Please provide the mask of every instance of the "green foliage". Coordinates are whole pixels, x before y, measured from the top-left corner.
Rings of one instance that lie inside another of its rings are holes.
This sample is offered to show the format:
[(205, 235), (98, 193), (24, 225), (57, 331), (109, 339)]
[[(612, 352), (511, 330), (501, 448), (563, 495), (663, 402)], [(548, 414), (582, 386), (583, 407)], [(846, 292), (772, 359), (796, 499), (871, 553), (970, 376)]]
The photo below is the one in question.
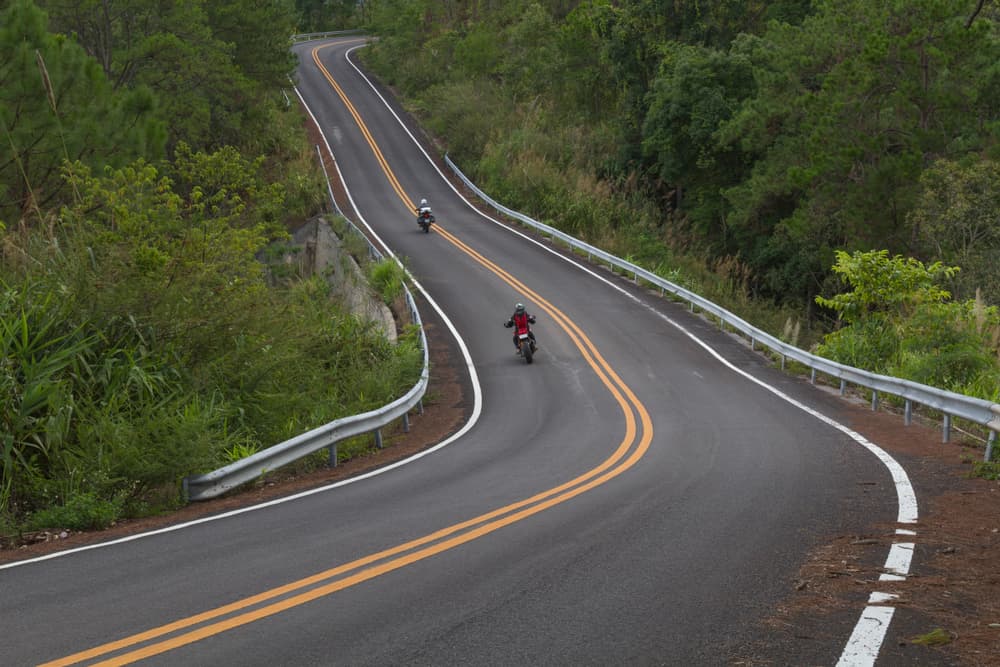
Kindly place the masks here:
[(899, 357), (901, 342), (899, 333), (888, 318), (875, 314), (826, 335), (822, 343), (814, 350), (816, 354), (851, 366), (883, 374), (890, 374), (895, 359)]
[(47, 235), (7, 236), (11, 258), (0, 267), (9, 280), (0, 301), (0, 422), (3, 426), (0, 517), (14, 524), (32, 514), (37, 525), (61, 523), (64, 527), (105, 525), (109, 520), (180, 503), (179, 482), (183, 476), (223, 465), (235, 452), (258, 450), (331, 420), (380, 406), (414, 383), (421, 367), (419, 349), (407, 338), (394, 347), (369, 325), (340, 312), (325, 281), (319, 278), (268, 290), (257, 255), (272, 238), (286, 236), (276, 217), (284, 192), (262, 180), (260, 161), (246, 161), (230, 148), (211, 154), (195, 153), (181, 146), (167, 176), (142, 161), (96, 176), (79, 163), (69, 175), (79, 197)]
[[(916, 199), (922, 168), (942, 153), (966, 153), (996, 141), (984, 117), (997, 118), (995, 88), (990, 82), (1000, 43), (985, 22), (968, 28), (954, 3), (943, 0), (902, 3), (841, 0), (817, 4), (816, 13), (796, 27), (774, 23), (760, 39), (745, 40), (742, 47), (753, 63), (758, 92), (718, 132), (723, 145), (738, 146), (754, 163), (748, 179), (724, 192), (732, 209), (726, 220), (745, 248), (751, 238), (763, 237), (758, 248), (746, 254), (758, 273), (776, 262), (789, 262), (802, 253), (810, 270), (818, 276), (822, 256), (808, 253), (811, 247), (849, 248), (884, 244), (900, 252), (912, 236), (905, 215)], [(787, 234), (795, 245), (777, 255), (766, 251), (778, 234)], [(808, 288), (818, 292), (823, 282), (815, 279)], [(994, 107), (988, 111), (983, 105), (990, 98)]]
[(259, 449), (258, 447), (252, 444), (244, 443), (235, 443), (224, 452), (225, 461), (228, 463), (236, 462), (255, 454)]
[(380, 295), (385, 303), (390, 305), (403, 294), (403, 286), (405, 278), (405, 271), (392, 259), (387, 258), (377, 262), (370, 263), (366, 268), (369, 285)]
[(531, 3), (525, 8), (516, 21), (505, 29), (504, 58), (497, 66), (497, 73), (503, 78), (507, 89), (513, 93), (516, 99), (530, 99), (540, 89), (556, 78), (562, 67), (556, 45), (549, 36), (556, 31), (553, 19), (548, 10), (536, 3)]
[[(82, 259), (71, 266), (77, 272), (72, 295), (93, 319), (113, 322), (135, 319), (141, 329), (156, 323), (163, 323), (153, 343), (184, 349), (190, 363), (226, 345), (226, 331), (261, 308), (260, 298), (265, 289), (262, 266), (253, 258), (274, 232), (274, 224), (259, 216), (268, 210), (266, 194), (263, 212), (245, 206), (244, 197), (255, 204), (253, 191), (239, 180), (249, 166), (220, 174), (222, 185), (207, 176), (212, 160), (202, 163), (182, 153), (177, 164), (180, 192), (152, 166), (141, 162), (96, 178), (79, 164), (73, 178), (82, 200), (64, 212), (64, 225), (73, 228), (69, 251)], [(185, 178), (204, 173), (207, 187), (185, 187)], [(82, 261), (92, 255), (94, 262)]]
[(973, 461), (973, 476), (991, 480), (1000, 480), (1000, 461), (982, 462), (984, 461)]
[(175, 192), (183, 197), (184, 217), (192, 222), (209, 217), (218, 225), (243, 229), (254, 229), (268, 240), (288, 236), (280, 222), (285, 202), (285, 186), (281, 183), (266, 183), (262, 174), (264, 157), (247, 160), (234, 147), (226, 146), (212, 153), (194, 152), (183, 142), (177, 148), (169, 171)]
[(26, 525), (27, 530), (56, 529), (83, 530), (105, 529), (112, 525), (121, 515), (122, 505), (120, 501), (99, 498), (96, 493), (84, 493), (72, 497), (64, 504), (43, 509), (31, 514)]
[(2, 475), (0, 479), (0, 513), (19, 501), (27, 483), (25, 476), (46, 466), (49, 459), (66, 444), (71, 420), (76, 406), (71, 388), (75, 369), (86, 366), (86, 357), (95, 342), (70, 323), (67, 305), (55, 294), (37, 289), (31, 283), (20, 289), (4, 285), (0, 305), (0, 413)]
[(817, 354), (857, 367), (995, 401), (1000, 393), (1000, 363), (991, 331), (1000, 330), (1000, 313), (996, 307), (987, 307), (980, 301), (953, 302), (937, 283), (954, 275), (956, 269), (936, 263), (928, 266), (912, 258), (892, 257), (885, 250), (851, 254), (840, 251), (834, 269), (853, 289), (828, 298), (817, 297), (817, 303), (835, 309), (848, 325), (828, 335), (816, 350)]
[[(902, 341), (899, 360), (893, 374), (925, 384), (951, 389), (964, 393), (977, 390), (973, 388), (976, 382), (991, 377), (995, 380), (1000, 369), (996, 356), (991, 354), (981, 335), (977, 331), (970, 316), (968, 303), (947, 303), (943, 304), (929, 304), (916, 310), (906, 323), (905, 337)], [(994, 384), (995, 389), (1000, 385)]]
[[(856, 366), (907, 375), (985, 397), (995, 396), (1000, 329), (986, 304), (995, 302), (995, 192), (1000, 189), (991, 159), (1000, 144), (1000, 39), (995, 12), (984, 12), (967, 27), (968, 9), (947, 0), (890, 1), (834, 0), (765, 3), (635, 0), (582, 2), (571, 8), (552, 2), (508, 2), (486, 7), (439, 5), (421, 0), (392, 0), (382, 5), (372, 25), (380, 39), (363, 52), (373, 68), (404, 92), (410, 105), (477, 183), (506, 204), (664, 274), (683, 276), (686, 285), (776, 334), (786, 321), (803, 322), (802, 339), (811, 341), (832, 310), (842, 325), (820, 347), (828, 355)], [(982, 306), (949, 302), (948, 288), (966, 300), (981, 287)]]
[(231, 46), (233, 50), (232, 64), (246, 77), (266, 89), (279, 89), (286, 86), (296, 64), (295, 58), (288, 48), (290, 36), (296, 32), (297, 10), (295, 0), (270, 0), (266, 2), (249, 3), (235, 0), (213, 0), (204, 4), (208, 26), (214, 39)]
[(426, 38), (424, 16), (424, 0), (382, 0), (374, 4), (370, 25), (380, 36), (379, 41), (366, 49), (365, 60), (383, 74), (387, 83), (403, 86), (407, 93), (415, 94), (428, 79), (434, 79), (430, 50), (422, 49), (422, 43)]
[[(393, 348), (373, 327), (343, 313), (324, 281), (290, 282), (268, 289), (257, 253), (286, 236), (285, 223), (309, 217), (324, 205), (325, 192), (312, 146), (306, 142), (300, 116), (281, 94), (294, 65), (286, 39), (295, 31), (296, 11), (291, 0), (247, 8), (243, 2), (148, 3), (139, 0), (40, 2), (48, 17), (26, 0), (0, 4), (0, 121), (4, 123), (0, 164), (0, 218), (25, 224), (0, 225), (4, 239), (0, 259), (0, 520), (5, 532), (31, 527), (90, 528), (178, 504), (182, 476), (219, 466), (238, 453), (254, 451), (331, 420), (382, 405), (416, 380), (422, 355), (410, 336)], [(173, 159), (161, 163), (165, 145)]]
[(1000, 161), (985, 159), (963, 163), (941, 159), (924, 172), (920, 179), (922, 188), (917, 204), (909, 215), (910, 224), (915, 228), (923, 247), (934, 258), (961, 266), (963, 271), (950, 282), (957, 297), (969, 299), (974, 297), (977, 290), (981, 291), (982, 298), (989, 303), (1000, 304), (1000, 273), (997, 269), (997, 258), (1000, 254)]
[[(219, 420), (199, 419), (186, 431), (177, 416), (193, 417), (196, 403), (182, 393), (183, 375), (170, 365), (170, 359), (149, 349), (137, 328), (84, 321), (60, 284), (43, 275), (28, 278), (20, 287), (6, 287), (3, 309), (3, 376), (0, 380), (5, 436), (3, 444), (3, 492), (0, 496), (0, 513), (27, 511), (51, 503), (67, 503), (80, 492), (94, 493), (106, 499), (124, 499), (123, 488), (134, 494), (178, 480), (178, 470), (202, 464), (213, 452), (204, 444), (218, 435)], [(86, 489), (74, 480), (88, 480)]]
[(958, 271), (958, 267), (947, 267), (938, 262), (926, 266), (920, 261), (910, 257), (895, 256), (890, 258), (887, 250), (848, 253), (841, 250), (836, 252), (837, 261), (832, 270), (853, 289), (828, 298), (820, 296), (815, 298), (819, 304), (837, 311), (841, 318), (848, 322), (856, 322), (875, 312), (893, 312), (903, 317), (911, 316), (920, 305), (940, 303), (951, 295), (936, 284), (941, 280), (952, 277)]
[[(468, 161), (476, 158), (481, 154), (483, 138), (489, 136), (491, 132), (507, 130), (512, 124), (513, 119), (507, 112), (507, 103), (496, 86), (486, 80), (475, 80), (466, 82), (447, 82), (434, 87), (421, 103), (421, 108), (427, 115), (427, 129), (443, 137), (446, 142), (449, 155), (455, 160)], [(475, 103), (482, 112), (474, 114), (468, 113), (470, 101)]]
[[(285, 103), (278, 90), (288, 86), (287, 77), (293, 70), (294, 60), (288, 49), (288, 37), (294, 33), (297, 16), (292, 0), (248, 4), (237, 0), (192, 1), (155, 3), (144, 0), (81, 0), (70, 3), (53, 0), (37, 0), (49, 13), (49, 31), (70, 35), (94, 58), (117, 90), (151, 89), (158, 100), (157, 116), (167, 124), (169, 150), (183, 142), (198, 149), (213, 150), (224, 145), (238, 146), (245, 153), (258, 154), (270, 150), (276, 140), (273, 121), (277, 108)], [(146, 154), (150, 161), (159, 156)]]
[(296, 32), (303, 33), (350, 29), (356, 27), (361, 18), (360, 13), (368, 3), (358, 3), (354, 0), (295, 0), (295, 5), (301, 20)]
[[(727, 53), (702, 47), (675, 44), (665, 47), (659, 73), (649, 92), (649, 107), (643, 123), (643, 152), (658, 169), (660, 177), (675, 188), (675, 202), (685, 210), (688, 220), (702, 238), (717, 239), (728, 208), (719, 187), (735, 185), (744, 177), (745, 167), (740, 153), (731, 146), (720, 146), (717, 136), (718, 128), (729, 120), (753, 91), (754, 85), (749, 59), (737, 52)], [(721, 246), (722, 253), (730, 249)]]
[(156, 159), (162, 155), (165, 133), (163, 125), (154, 120), (156, 105), (148, 89), (138, 87), (129, 91), (115, 91), (97, 63), (73, 40), (46, 32), (46, 16), (29, 0), (14, 0), (0, 14), (0, 146), (0, 218), (15, 219), (69, 201), (70, 194), (61, 175), (63, 161), (83, 159), (96, 168), (121, 165), (140, 156)]

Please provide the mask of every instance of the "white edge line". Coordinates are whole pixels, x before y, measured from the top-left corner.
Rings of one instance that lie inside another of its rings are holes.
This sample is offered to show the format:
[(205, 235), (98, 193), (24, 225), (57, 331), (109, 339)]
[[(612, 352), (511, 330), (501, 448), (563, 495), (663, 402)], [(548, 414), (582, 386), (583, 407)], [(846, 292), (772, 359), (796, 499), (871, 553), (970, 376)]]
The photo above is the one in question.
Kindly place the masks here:
[[(875, 455), (889, 471), (896, 489), (898, 508), (897, 523), (915, 524), (919, 515), (915, 492), (903, 467), (888, 453), (857, 432), (798, 401), (781, 391), (735, 366), (677, 322), (626, 290), (571, 258), (559, 253), (535, 239), (481, 212), (451, 184), (371, 81), (350, 59), (351, 52), (365, 45), (360, 45), (346, 50), (345, 57), (359, 75), (364, 79), (433, 167), (457, 195), (482, 217), (538, 246), (606, 284), (675, 327), (728, 368), (831, 427), (840, 431)], [(863, 611), (837, 665), (856, 667), (874, 664), (893, 614), (892, 607), (868, 607)], [(901, 580), (908, 573), (913, 549), (913, 544), (907, 545), (905, 563), (901, 558), (897, 560), (899, 545), (894, 544), (890, 549), (886, 569), (893, 563), (896, 575), (881, 575)]]
[(885, 573), (880, 576), (880, 580), (900, 580), (905, 578), (909, 571), (915, 547), (914, 543), (893, 543), (884, 566)]
[[(163, 534), (281, 504), (357, 482), (376, 476), (410, 463), (439, 450), (463, 437), (477, 422), (482, 412), (482, 390), (475, 367), (466, 344), (451, 321), (437, 303), (403, 265), (384, 242), (374, 231), (361, 214), (345, 185), (345, 190), (353, 208), (368, 231), (375, 237), (410, 278), (415, 286), (442, 319), (460, 347), (473, 388), (474, 400), (472, 415), (460, 430), (441, 442), (407, 458), (366, 473), (328, 485), (259, 504), (159, 529), (104, 542), (65, 550), (43, 556), (0, 565), (0, 571), (95, 549), (117, 545), (147, 537)], [(320, 132), (329, 154), (334, 155), (326, 137), (311, 110), (296, 86), (294, 90)], [(339, 165), (335, 159), (334, 164), (340, 177)]]
[(895, 608), (887, 606), (867, 606), (862, 613), (860, 618), (853, 631), (838, 662), (836, 667), (870, 667), (874, 664), (894, 613)]

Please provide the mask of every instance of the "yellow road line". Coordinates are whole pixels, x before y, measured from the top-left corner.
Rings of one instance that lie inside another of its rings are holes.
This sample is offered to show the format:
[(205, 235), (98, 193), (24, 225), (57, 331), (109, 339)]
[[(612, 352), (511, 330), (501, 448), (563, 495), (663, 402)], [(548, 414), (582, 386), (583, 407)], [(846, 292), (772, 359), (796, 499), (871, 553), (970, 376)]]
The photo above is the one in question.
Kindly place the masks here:
[(408, 211), (412, 211), (415, 207), (400, 184), (370, 132), (355, 107), (339, 85), (329, 72), (322, 64), (318, 55), (319, 51), (330, 45), (314, 48), (311, 53), (313, 59), (322, 74), (343, 102), (354, 119), (389, 181), (390, 185), (407, 207)]
[[(46, 663), (43, 667), (65, 666), (101, 657), (223, 617), (229, 617), (97, 663), (101, 665), (122, 665), (163, 653), (312, 601), (464, 544), (573, 498), (602, 484), (632, 467), (647, 451), (653, 435), (651, 419), (644, 406), (598, 351), (592, 342), (573, 321), (552, 304), (512, 275), (438, 225), (438, 232), (456, 247), (529, 298), (563, 329), (622, 409), (626, 424), (625, 435), (613, 454), (599, 465), (574, 479), (525, 499), (408, 542), (229, 604)], [(354, 117), (394, 189), (406, 205), (411, 203), (356, 110), (317, 57), (318, 48), (312, 51), (314, 60)], [(622, 460), (635, 443), (637, 433), (636, 414), (642, 424), (641, 437), (630, 455)], [(290, 596), (255, 609), (249, 609), (283, 596)], [(315, 587), (295, 595), (289, 595), (310, 586)], [(320, 583), (347, 575), (325, 584)]]

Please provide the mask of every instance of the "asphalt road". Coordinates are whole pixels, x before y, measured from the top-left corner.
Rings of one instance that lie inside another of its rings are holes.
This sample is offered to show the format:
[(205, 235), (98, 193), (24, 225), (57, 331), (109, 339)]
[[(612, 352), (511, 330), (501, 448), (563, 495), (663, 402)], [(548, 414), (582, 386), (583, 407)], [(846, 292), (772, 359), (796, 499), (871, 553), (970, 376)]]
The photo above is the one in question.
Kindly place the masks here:
[[(247, 513), (67, 556), (0, 569), (0, 660), (4, 665), (125, 663), (137, 660), (166, 665), (717, 665), (729, 663), (765, 631), (760, 623), (789, 590), (807, 553), (825, 538), (876, 521), (892, 524), (897, 514), (895, 487), (877, 459), (847, 436), (735, 371), (709, 352), (821, 413), (837, 416), (838, 400), (768, 366), (759, 355), (684, 309), (480, 215), (442, 178), (384, 101), (344, 56), (357, 40), (299, 44), (299, 89), (327, 138), (361, 217), (400, 258), (451, 322), (470, 354), (482, 391), (482, 410), (466, 434), (432, 454), (381, 475)], [(530, 367), (517, 357), (504, 322), (518, 300), (536, 315), (541, 352)], [(832, 622), (835, 641), (787, 657), (787, 664), (834, 664), (858, 619), (856, 614)], [(428, 197), (440, 225), (429, 234), (420, 233), (409, 207)]]

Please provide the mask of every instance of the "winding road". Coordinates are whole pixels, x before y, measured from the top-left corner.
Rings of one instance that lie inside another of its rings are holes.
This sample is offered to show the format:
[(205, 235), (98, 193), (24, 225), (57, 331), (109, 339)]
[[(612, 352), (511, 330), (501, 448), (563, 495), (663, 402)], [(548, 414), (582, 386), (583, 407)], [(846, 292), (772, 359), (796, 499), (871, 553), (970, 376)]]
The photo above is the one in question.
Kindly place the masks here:
[[(899, 519), (898, 481), (870, 450), (834, 424), (845, 405), (835, 397), (773, 368), (745, 345), (677, 305), (474, 209), (438, 170), (399, 107), (351, 63), (358, 37), (299, 44), (298, 89), (330, 146), (359, 219), (403, 262), (423, 290), (421, 309), (439, 308), (455, 355), (467, 354), (475, 403), (464, 431), (419, 458), (376, 475), (250, 511), (122, 542), (0, 568), (1, 664), (306, 665), (718, 665), (737, 663), (748, 645), (766, 632), (761, 623), (788, 593), (807, 554), (829, 536)], [(782, 664), (837, 664), (868, 600), (861, 599), (854, 613), (829, 619), (831, 641), (773, 648)], [(516, 356), (505, 322), (517, 301), (534, 314), (541, 350), (531, 366)], [(410, 211), (423, 196), (431, 202), (439, 224), (427, 235), (419, 230)]]

